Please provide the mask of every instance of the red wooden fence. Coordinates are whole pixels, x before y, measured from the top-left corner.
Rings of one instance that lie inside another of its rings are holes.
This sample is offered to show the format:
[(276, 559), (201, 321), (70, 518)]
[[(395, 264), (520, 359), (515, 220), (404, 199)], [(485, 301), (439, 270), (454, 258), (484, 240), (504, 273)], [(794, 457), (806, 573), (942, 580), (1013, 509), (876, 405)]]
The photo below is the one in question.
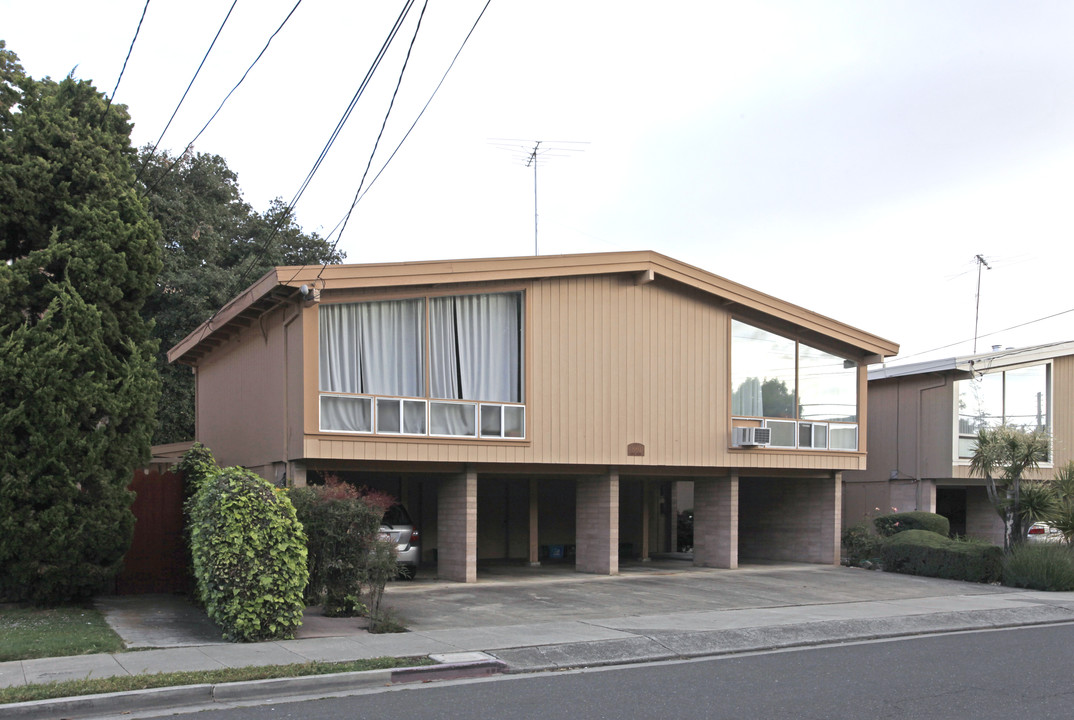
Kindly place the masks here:
[(129, 488), (137, 494), (132, 510), (136, 518), (132, 544), (124, 559), (124, 567), (116, 579), (116, 594), (129, 594), (190, 592), (192, 585), (183, 538), (182, 496), (183, 490), (181, 475), (176, 473), (137, 470)]

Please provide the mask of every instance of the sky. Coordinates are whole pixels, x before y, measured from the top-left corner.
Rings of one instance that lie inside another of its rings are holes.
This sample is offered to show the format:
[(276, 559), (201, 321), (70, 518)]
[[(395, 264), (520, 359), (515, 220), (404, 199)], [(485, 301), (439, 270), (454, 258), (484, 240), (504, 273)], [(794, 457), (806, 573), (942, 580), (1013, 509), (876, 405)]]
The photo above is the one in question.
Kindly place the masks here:
[[(485, 0), (415, 2), (294, 212), (303, 228), (338, 240), (347, 262), (366, 263), (567, 253), (653, 250), (901, 344), (897, 364), (972, 353), (976, 323), (978, 351), (1074, 340), (1074, 4), (1069, 2), (964, 0), (653, 3), (562, 0), (492, 0), (424, 114), (406, 136), (485, 6)], [(224, 156), (253, 208), (264, 211), (273, 198), (293, 199), (355, 96), (406, 2), (259, 1), (227, 0), (0, 1), (0, 35), (33, 77), (75, 75), (112, 94), (143, 10), (145, 17), (114, 99), (130, 109), (135, 145), (155, 144), (227, 15), (227, 21), (159, 147), (177, 155), (188, 146), (264, 47), (264, 54), (195, 143), (192, 150)], [(339, 232), (360, 187), (366, 190)], [(537, 146), (536, 170), (525, 161)]]

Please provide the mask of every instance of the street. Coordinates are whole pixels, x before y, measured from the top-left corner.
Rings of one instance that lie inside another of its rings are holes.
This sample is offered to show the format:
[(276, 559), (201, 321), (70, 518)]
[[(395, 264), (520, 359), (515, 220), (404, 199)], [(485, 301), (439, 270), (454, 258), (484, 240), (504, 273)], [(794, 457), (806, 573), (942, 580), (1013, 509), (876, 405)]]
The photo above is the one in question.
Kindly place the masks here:
[(1074, 659), (1074, 624), (915, 638), (695, 661), (501, 677), (489, 680), (398, 687), (350, 697), (222, 710), (178, 716), (203, 720), (310, 718), (336, 719), (405, 717), (409, 720), (473, 718), (614, 719), (687, 717), (700, 718), (975, 718), (1069, 718), (1074, 712), (1074, 686), (1069, 675)]

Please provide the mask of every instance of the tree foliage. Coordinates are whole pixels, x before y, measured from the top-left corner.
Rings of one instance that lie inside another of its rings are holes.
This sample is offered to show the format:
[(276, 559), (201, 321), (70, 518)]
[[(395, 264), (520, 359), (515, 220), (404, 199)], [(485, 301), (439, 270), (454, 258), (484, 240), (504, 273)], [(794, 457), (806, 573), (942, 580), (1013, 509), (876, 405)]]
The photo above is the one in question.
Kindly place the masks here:
[(1027, 513), (1036, 503), (1029, 505), (1022, 503), (1022, 481), (1025, 473), (1036, 468), (1049, 457), (1049, 437), (1044, 431), (1027, 431), (1006, 426), (995, 428), (985, 428), (978, 432), (975, 449), (970, 462), (970, 471), (984, 477), (989, 497), (997, 512), (1004, 521), (1005, 531), (1004, 549), (1008, 551), (1015, 545), (1024, 540), (1024, 523), (1034, 519), (1033, 515)]
[(167, 364), (166, 352), (227, 302), (274, 266), (341, 262), (343, 254), (334, 250), (329, 242), (316, 233), (303, 233), (285, 203), (277, 199), (261, 214), (243, 200), (236, 175), (219, 155), (189, 153), (175, 157), (142, 149), (137, 163), (152, 213), (162, 226), (163, 268), (155, 291), (146, 305), (145, 313), (156, 321), (155, 335), (160, 341), (158, 364), (163, 386), (159, 423), (153, 439), (155, 443), (178, 442), (194, 437), (194, 384), (189, 368)]
[(14, 55), (0, 46), (0, 414), (0, 597), (50, 603), (86, 597), (112, 578), (130, 542), (133, 520), (128, 486), (132, 471), (147, 459), (160, 384), (152, 364), (157, 345), (141, 312), (159, 268), (158, 227), (135, 190), (129, 118), (123, 106), (109, 106), (91, 83), (68, 78), (58, 82), (26, 78)]

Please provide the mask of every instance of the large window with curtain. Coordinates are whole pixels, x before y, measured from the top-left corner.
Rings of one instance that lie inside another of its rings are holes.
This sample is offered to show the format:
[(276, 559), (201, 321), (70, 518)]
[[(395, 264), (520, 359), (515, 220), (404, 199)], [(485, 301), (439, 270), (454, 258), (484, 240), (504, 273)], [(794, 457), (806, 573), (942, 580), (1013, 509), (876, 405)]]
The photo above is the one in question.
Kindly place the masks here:
[(516, 439), (525, 437), (522, 293), (510, 292), (320, 305), (319, 310), (319, 358), (320, 426), (323, 431)]
[(782, 335), (736, 320), (731, 321), (731, 373), (732, 415), (737, 418), (759, 420), (761, 425), (771, 429), (771, 447), (823, 450), (858, 450), (858, 364), (810, 345), (794, 337)]

